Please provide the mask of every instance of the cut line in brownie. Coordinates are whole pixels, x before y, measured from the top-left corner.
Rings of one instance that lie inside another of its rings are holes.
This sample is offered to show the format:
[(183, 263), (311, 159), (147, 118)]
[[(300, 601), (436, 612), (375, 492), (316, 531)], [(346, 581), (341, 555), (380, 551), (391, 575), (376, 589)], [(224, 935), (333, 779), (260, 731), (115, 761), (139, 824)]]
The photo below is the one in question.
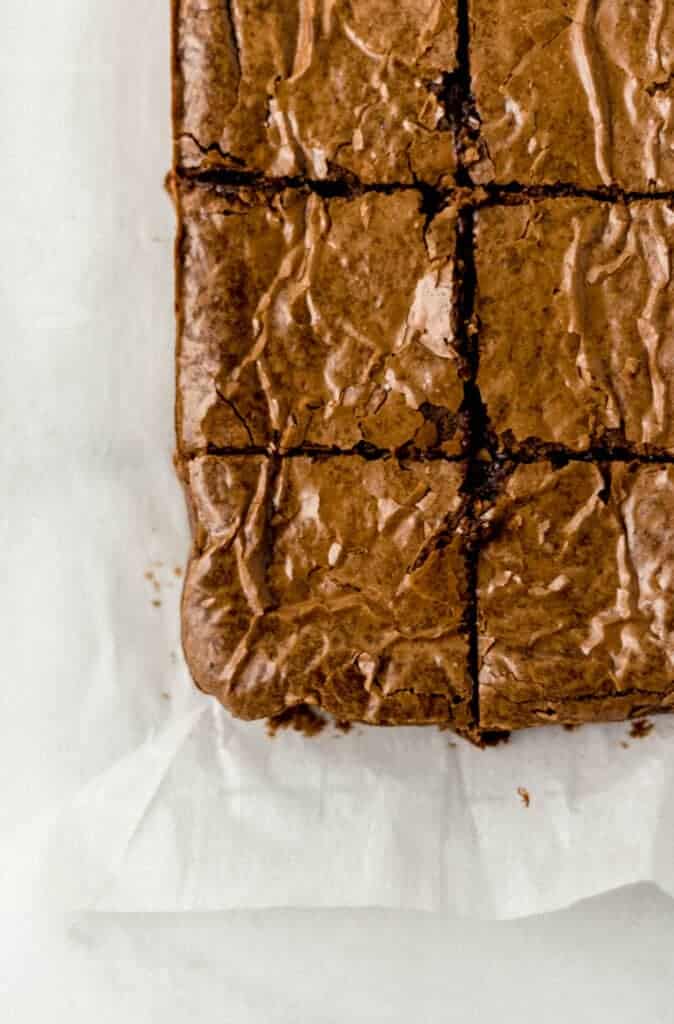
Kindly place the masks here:
[(478, 574), (480, 728), (487, 730), (508, 730), (543, 724), (620, 720), (674, 708), (674, 537), (670, 526), (674, 519), (674, 465), (572, 463), (561, 469), (541, 462), (516, 467), (493, 506), (482, 514), (487, 537), (480, 551)]
[(177, 185), (180, 231), (177, 249), (178, 284), (177, 427), (181, 455), (216, 449), (324, 447), (348, 451), (361, 444), (389, 450), (408, 448), (457, 456), (465, 449), (464, 381), (467, 371), (456, 329), (455, 287), (457, 212), (450, 202), (433, 213), (424, 212), (422, 195), (415, 188), (388, 194), (375, 191), (328, 199), (305, 189), (270, 190)]
[(574, 451), (613, 447), (636, 452), (674, 454), (674, 287), (671, 264), (674, 239), (674, 209), (667, 201), (651, 200), (629, 203), (604, 203), (585, 199), (564, 198), (507, 206), (491, 206), (476, 213), (477, 314), (479, 319), (479, 366), (478, 383), (491, 428), (501, 448), (515, 450), (556, 445)]
[(332, 713), (338, 720), (386, 724), (442, 723), (466, 730), (472, 725), (466, 610), (468, 596), (464, 522), (464, 466), (447, 460), (423, 463), (381, 459), (368, 462), (356, 456), (274, 458), (247, 456), (193, 458), (184, 468), (194, 531), (194, 549), (186, 580), (183, 603), (183, 639), (188, 662), (199, 687), (216, 696), (237, 716), (250, 719), (277, 715), (293, 705), (311, 705)]
[(336, 0), (320, 5), (273, 0), (173, 0), (175, 165), (189, 171), (217, 167), (277, 177), (300, 175), (315, 179), (352, 175), (366, 183), (423, 181), (437, 186), (450, 183), (455, 165), (451, 118), (443, 99), (447, 78), (454, 72), (457, 46), (455, 6), (440, 0)]

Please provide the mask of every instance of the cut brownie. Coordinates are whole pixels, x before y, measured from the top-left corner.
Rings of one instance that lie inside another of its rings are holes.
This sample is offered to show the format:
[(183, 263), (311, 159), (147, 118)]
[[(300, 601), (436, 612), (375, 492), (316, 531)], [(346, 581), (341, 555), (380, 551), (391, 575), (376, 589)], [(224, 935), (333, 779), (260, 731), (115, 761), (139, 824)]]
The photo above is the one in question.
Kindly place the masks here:
[(592, 445), (654, 446), (674, 453), (674, 287), (670, 265), (674, 237), (674, 210), (663, 201), (646, 201), (627, 205), (579, 199), (559, 199), (483, 209), (477, 216), (478, 314), (481, 322), (479, 385), (491, 426), (506, 446), (540, 441), (582, 451)]
[(576, 462), (556, 471), (547, 463), (518, 466), (494, 507), (484, 517), (490, 533), (479, 561), (480, 721), (482, 729), (511, 729), (551, 722), (579, 723), (636, 717), (674, 707), (674, 538), (670, 527), (674, 519), (674, 466), (619, 464), (602, 466)]
[(672, 113), (674, 58), (674, 4), (647, 0), (516, 0), (470, 0), (473, 88), (482, 122), (482, 138), (486, 148), (473, 168), (474, 181), (569, 182), (577, 186), (618, 185), (627, 190), (674, 189), (674, 124)]
[(440, 722), (464, 729), (470, 725), (470, 685), (464, 615), (467, 599), (467, 572), (463, 552), (463, 465), (442, 460), (423, 463), (341, 456), (321, 459), (241, 456), (195, 458), (184, 467), (192, 511), (195, 547), (185, 586), (183, 612), (185, 651), (196, 682), (242, 718), (273, 716), (294, 705), (313, 704), (341, 719), (383, 724)]
[(301, 175), (316, 179), (351, 173), (365, 182), (411, 182), (416, 179), (437, 184), (449, 181), (455, 164), (451, 127), (442, 99), (446, 75), (454, 69), (456, 52), (456, 19), (454, 5), (437, 0), (336, 0), (320, 5), (274, 0), (174, 0), (174, 108), (177, 164), (185, 169), (218, 166), (272, 176)]
[(232, 448), (277, 445), (284, 449), (307, 445), (349, 449), (361, 443), (392, 450), (404, 445), (458, 454), (464, 438), (460, 413), (464, 391), (461, 362), (454, 336), (454, 280), (457, 211), (450, 206), (430, 218), (422, 209), (418, 191), (371, 192), (348, 198), (325, 198), (301, 189), (274, 191), (192, 187), (180, 190), (178, 392), (178, 434), (181, 453), (204, 451), (208, 446)]
[(447, 725), (473, 739), (523, 726), (630, 718), (674, 707), (674, 285), (672, 281), (674, 166), (674, 3), (641, 0), (399, 0), (306, 0), (173, 0), (175, 160), (171, 179), (177, 205), (177, 464), (188, 494), (194, 541), (183, 597), (183, 644), (194, 679), (238, 716), (250, 719), (326, 712), (343, 722)]

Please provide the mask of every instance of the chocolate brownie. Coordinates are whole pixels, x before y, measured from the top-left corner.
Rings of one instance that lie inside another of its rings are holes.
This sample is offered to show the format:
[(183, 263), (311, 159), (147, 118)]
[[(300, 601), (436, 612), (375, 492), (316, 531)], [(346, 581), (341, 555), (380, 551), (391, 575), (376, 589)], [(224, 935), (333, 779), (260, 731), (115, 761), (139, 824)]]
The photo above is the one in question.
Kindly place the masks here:
[(182, 454), (207, 450), (208, 446), (238, 448), (276, 445), (285, 450), (305, 445), (350, 449), (361, 443), (383, 449), (397, 449), (405, 445), (457, 455), (462, 447), (463, 367), (455, 337), (454, 285), (457, 211), (449, 204), (431, 216), (423, 212), (417, 190), (366, 193), (347, 198), (325, 198), (303, 189), (276, 191), (185, 186), (180, 191), (181, 234), (178, 248), (180, 325), (178, 349), (178, 436)]
[(674, 123), (671, 106), (674, 95), (674, 3), (647, 0), (470, 0), (472, 85), (481, 121), (483, 147), (473, 166), (473, 181), (517, 181), (524, 184), (567, 182), (586, 187), (616, 184), (629, 191), (674, 188)]
[(196, 682), (243, 719), (275, 715), (294, 705), (315, 705), (342, 720), (375, 723), (453, 723), (459, 730), (471, 724), (467, 631), (464, 616), (467, 598), (467, 570), (464, 558), (463, 497), (464, 466), (450, 461), (400, 463), (391, 459), (367, 461), (357, 456), (275, 458), (251, 456), (193, 458), (185, 467), (194, 531), (194, 549), (185, 587), (183, 610), (185, 652)]
[(303, 175), (316, 180), (352, 174), (364, 182), (411, 182), (418, 179), (434, 184), (449, 183), (455, 164), (451, 119), (443, 101), (446, 78), (454, 69), (457, 50), (455, 5), (439, 0), (336, 0), (320, 5), (273, 0), (174, 0), (174, 110), (177, 164), (183, 168), (200, 169), (213, 166), (256, 172), (269, 177)]
[(478, 382), (492, 428), (506, 447), (539, 441), (581, 451), (597, 445), (674, 450), (674, 285), (671, 272), (671, 254), (674, 241), (674, 210), (667, 202), (604, 203), (587, 199), (565, 198), (483, 209), (477, 213), (476, 256), (478, 277), (477, 310), (480, 321), (480, 365)]
[(480, 662), (479, 675), (480, 724), (483, 729), (510, 729), (550, 722), (576, 723), (637, 717), (674, 707), (674, 534), (674, 465), (660, 465), (571, 463), (561, 470), (543, 462), (517, 467), (497, 500), (483, 515), (488, 537), (480, 552), (478, 589)]
[(478, 741), (523, 726), (634, 718), (674, 707), (674, 290), (674, 140), (670, 112), (674, 66), (674, 3), (642, 0), (400, 0), (328, 0), (321, 4), (263, 0), (174, 0), (174, 153), (172, 185), (177, 207), (177, 467), (186, 489), (194, 539), (183, 599), (183, 644), (195, 682), (236, 714), (319, 731), (326, 713), (343, 723), (440, 724)]

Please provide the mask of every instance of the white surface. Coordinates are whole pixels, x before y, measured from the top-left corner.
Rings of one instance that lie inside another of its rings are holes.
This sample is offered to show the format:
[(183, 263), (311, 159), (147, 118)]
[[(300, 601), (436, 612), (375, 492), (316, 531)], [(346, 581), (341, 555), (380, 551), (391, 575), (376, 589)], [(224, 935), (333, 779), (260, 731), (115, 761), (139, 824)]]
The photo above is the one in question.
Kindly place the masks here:
[[(674, 892), (674, 719), (662, 719), (649, 739), (622, 747), (627, 727), (531, 733), (484, 754), (432, 730), (359, 731), (308, 743), (293, 734), (268, 742), (263, 727), (237, 724), (191, 687), (178, 652), (178, 565), (183, 564), (188, 543), (184, 509), (172, 469), (172, 212), (160, 184), (169, 159), (168, 0), (6, 1), (0, 38), (0, 90), (5, 138), (0, 185), (5, 258), (0, 293), (2, 314), (3, 568), (0, 607), (6, 677), (0, 723), (0, 899), (5, 906), (41, 906), (48, 900), (70, 909), (163, 910), (274, 906), (369, 906), (448, 909), (467, 916), (510, 917), (548, 909), (627, 883), (653, 879)], [(522, 785), (532, 794), (526, 810), (517, 794)]]
[(60, 1024), (199, 1024), (213, 1021), (240, 1024), (432, 1024), (449, 1021), (484, 1024), (569, 1024), (671, 1024), (674, 1018), (673, 990), (674, 908), (670, 900), (646, 886), (608, 895), (554, 915), (503, 923), (463, 922), (416, 913), (360, 911), (288, 911), (195, 915), (83, 915), (49, 923), (25, 919), (10, 921), (0, 943), (0, 1013), (13, 1024), (34, 1024), (46, 1020)]

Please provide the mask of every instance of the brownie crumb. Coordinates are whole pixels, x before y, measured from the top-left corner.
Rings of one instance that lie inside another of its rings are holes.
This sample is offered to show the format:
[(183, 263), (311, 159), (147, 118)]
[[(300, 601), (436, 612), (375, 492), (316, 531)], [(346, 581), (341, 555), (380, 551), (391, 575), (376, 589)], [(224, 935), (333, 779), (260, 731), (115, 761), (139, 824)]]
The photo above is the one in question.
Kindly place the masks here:
[(530, 806), (531, 800), (529, 792), (525, 787), (519, 786), (517, 792), (525, 808), (527, 808)]
[(156, 592), (159, 592), (162, 586), (152, 570), (147, 570), (144, 574), (144, 578), (149, 582), (150, 582)]
[(563, 729), (568, 732), (572, 732), (576, 731), (580, 727), (578, 723), (566, 723), (563, 725)]
[(326, 720), (319, 715), (314, 709), (307, 705), (299, 705), (289, 708), (278, 715), (267, 720), (267, 733), (272, 738), (281, 730), (292, 729), (308, 737), (312, 737), (321, 733), (327, 725)]
[(631, 738), (638, 739), (644, 738), (650, 734), (654, 727), (653, 723), (646, 719), (640, 719), (633, 722), (629, 734)]
[(481, 745), (484, 747), (494, 747), (499, 745), (508, 743), (510, 739), (511, 733), (508, 731), (486, 731), (481, 734)]
[(620, 746), (624, 749), (629, 749), (630, 745), (629, 743), (625, 741), (621, 741)]
[(339, 732), (343, 734), (347, 734), (351, 732), (354, 723), (347, 721), (336, 721), (334, 724), (335, 729)]

